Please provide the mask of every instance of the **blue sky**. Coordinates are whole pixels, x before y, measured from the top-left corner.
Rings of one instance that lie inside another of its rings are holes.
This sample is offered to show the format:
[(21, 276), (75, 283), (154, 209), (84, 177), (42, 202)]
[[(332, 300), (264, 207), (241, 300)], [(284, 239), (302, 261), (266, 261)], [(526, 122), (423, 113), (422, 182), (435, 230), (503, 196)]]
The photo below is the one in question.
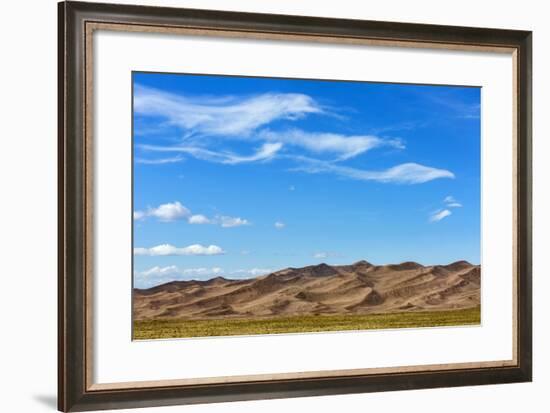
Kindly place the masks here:
[(133, 73), (134, 99), (134, 278), (136, 287), (146, 287), (177, 279), (205, 279), (221, 275), (227, 278), (247, 278), (290, 266), (298, 267), (323, 262), (331, 264), (350, 263), (363, 259), (375, 264), (396, 263), (412, 260), (425, 264), (443, 264), (462, 259), (480, 263), (480, 88), (441, 86), (149, 73)]

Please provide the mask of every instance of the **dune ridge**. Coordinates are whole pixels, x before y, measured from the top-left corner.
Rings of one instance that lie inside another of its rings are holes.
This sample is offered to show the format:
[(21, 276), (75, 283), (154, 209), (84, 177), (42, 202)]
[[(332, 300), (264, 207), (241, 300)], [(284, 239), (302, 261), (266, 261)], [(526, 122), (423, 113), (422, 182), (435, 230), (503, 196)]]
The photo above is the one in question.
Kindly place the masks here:
[(174, 281), (147, 289), (133, 289), (134, 320), (142, 320), (180, 318), (188, 319), (255, 318), (302, 315), (366, 314), (423, 311), (450, 310), (472, 308), (480, 305), (480, 286), (481, 266), (459, 261), (446, 265), (424, 266), (414, 262), (377, 266), (363, 260), (349, 265), (329, 265), (324, 263), (298, 268), (288, 268), (255, 278), (242, 280), (234, 280), (218, 277), (205, 281)]

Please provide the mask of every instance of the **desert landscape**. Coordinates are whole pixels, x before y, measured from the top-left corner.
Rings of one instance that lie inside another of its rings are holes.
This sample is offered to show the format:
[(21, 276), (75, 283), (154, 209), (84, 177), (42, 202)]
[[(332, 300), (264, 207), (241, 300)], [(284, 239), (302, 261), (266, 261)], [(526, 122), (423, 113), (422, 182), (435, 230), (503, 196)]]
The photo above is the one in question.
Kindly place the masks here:
[(481, 87), (418, 84), (134, 71), (132, 76), (133, 150), (133, 253), (132, 258), (133, 340), (149, 339), (474, 325), (481, 323), (480, 284), (480, 255)]
[(446, 265), (424, 266), (414, 262), (377, 266), (363, 260), (353, 264), (333, 266), (324, 263), (298, 268), (288, 268), (255, 278), (235, 280), (218, 277), (203, 281), (174, 281), (147, 289), (134, 289), (133, 298), (134, 324), (134, 339), (277, 333), (292, 332), (322, 331), (480, 324), (480, 266), (461, 261)]

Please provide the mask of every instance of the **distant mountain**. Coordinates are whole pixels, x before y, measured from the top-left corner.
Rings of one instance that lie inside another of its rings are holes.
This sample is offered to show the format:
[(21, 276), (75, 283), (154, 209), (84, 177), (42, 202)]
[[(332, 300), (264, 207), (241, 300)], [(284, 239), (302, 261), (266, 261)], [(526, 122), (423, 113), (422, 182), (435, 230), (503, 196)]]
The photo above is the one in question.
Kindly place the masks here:
[(204, 281), (174, 281), (147, 289), (134, 289), (134, 319), (177, 318), (201, 319), (222, 318), (247, 318), (304, 315), (385, 313), (392, 312), (461, 309), (480, 305), (480, 266), (461, 261), (446, 265), (426, 266), (413, 262), (390, 265), (375, 266), (366, 261), (360, 261), (350, 265), (332, 266), (325, 263), (298, 268), (289, 268), (256, 278), (243, 280), (231, 280), (219, 277)]

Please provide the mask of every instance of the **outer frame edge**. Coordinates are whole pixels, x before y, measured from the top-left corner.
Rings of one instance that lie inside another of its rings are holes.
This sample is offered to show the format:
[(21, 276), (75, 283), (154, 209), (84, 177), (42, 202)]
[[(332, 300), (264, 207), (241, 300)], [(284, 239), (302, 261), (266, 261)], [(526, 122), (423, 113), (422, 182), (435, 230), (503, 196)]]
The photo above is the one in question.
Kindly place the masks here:
[[(218, 386), (207, 386), (201, 390), (180, 387), (147, 389), (143, 390), (86, 392), (82, 365), (76, 365), (79, 359), (83, 361), (83, 346), (86, 339), (76, 334), (83, 329), (70, 330), (85, 312), (77, 296), (70, 296), (70, 290), (81, 286), (83, 280), (72, 282), (66, 277), (80, 277), (78, 259), (69, 261), (63, 250), (79, 236), (81, 229), (65, 222), (67, 210), (76, 209), (73, 219), (84, 219), (82, 206), (74, 201), (78, 194), (67, 190), (68, 176), (84, 174), (85, 164), (77, 159), (70, 160), (69, 149), (74, 149), (73, 155), (83, 148), (84, 137), (70, 128), (78, 124), (78, 119), (70, 123), (71, 116), (76, 117), (83, 104), (80, 93), (70, 93), (71, 88), (81, 87), (77, 81), (80, 68), (74, 59), (83, 58), (83, 50), (78, 48), (83, 39), (73, 39), (73, 44), (68, 37), (76, 32), (86, 16), (107, 14), (111, 16), (119, 14), (130, 20), (136, 12), (145, 20), (147, 12), (180, 11), (177, 17), (186, 12), (198, 20), (213, 19), (220, 13), (235, 23), (242, 17), (252, 26), (257, 19), (275, 25), (278, 18), (288, 20), (287, 24), (294, 25), (306, 22), (318, 24), (326, 21), (336, 25), (352, 21), (360, 31), (363, 24), (374, 23), (365, 21), (211, 11), (72, 2), (63, 2), (58, 4), (58, 199), (58, 281), (58, 410), (63, 411), (76, 411), (216, 402), (357, 393), (489, 384), (526, 382), (532, 380), (532, 266), (531, 262), (532, 188), (531, 151), (532, 122), (531, 118), (532, 70), (532, 33), (527, 31), (463, 28), (405, 23), (378, 22), (380, 30), (420, 27), (437, 30), (436, 37), (446, 30), (456, 30), (460, 36), (483, 37), (483, 33), (500, 36), (520, 50), (521, 90), (519, 98), (521, 127), (519, 131), (521, 193), (519, 194), (520, 218), (520, 303), (519, 308), (521, 320), (519, 366), (511, 368), (470, 370), (442, 373), (403, 375), (338, 378), (331, 384), (322, 387), (314, 380), (298, 380)], [(77, 241), (72, 252), (84, 251)], [(75, 108), (71, 112), (66, 108), (71, 105)], [(223, 26), (223, 19), (218, 25)]]
[(58, 129), (58, 220), (58, 343), (58, 410), (63, 411), (74, 411), (85, 396), (84, 363), (84, 354), (85, 338), (83, 334), (85, 309), (83, 289), (84, 276), (83, 263), (86, 252), (83, 240), (85, 218), (84, 197), (85, 188), (82, 178), (86, 169), (83, 160), (84, 148), (83, 117), (84, 113), (83, 64), (83, 39), (82, 35), (83, 17), (79, 10), (80, 4), (71, 2), (58, 3)]
[(64, 54), (65, 52), (65, 3), (58, 3), (57, 17), (58, 19), (58, 57), (57, 66), (58, 74), (58, 89), (57, 93), (58, 105), (58, 155), (57, 189), (58, 215), (57, 213), (58, 225), (58, 255), (57, 259), (58, 269), (58, 310), (57, 327), (58, 331), (57, 335), (58, 345), (58, 376), (57, 380), (58, 392), (57, 406), (59, 411), (66, 411), (65, 390), (65, 370), (64, 363), (65, 347), (64, 338), (66, 333), (64, 323), (65, 306), (64, 299), (65, 284), (64, 279), (64, 195), (64, 114), (65, 90), (64, 86), (65, 66)]

